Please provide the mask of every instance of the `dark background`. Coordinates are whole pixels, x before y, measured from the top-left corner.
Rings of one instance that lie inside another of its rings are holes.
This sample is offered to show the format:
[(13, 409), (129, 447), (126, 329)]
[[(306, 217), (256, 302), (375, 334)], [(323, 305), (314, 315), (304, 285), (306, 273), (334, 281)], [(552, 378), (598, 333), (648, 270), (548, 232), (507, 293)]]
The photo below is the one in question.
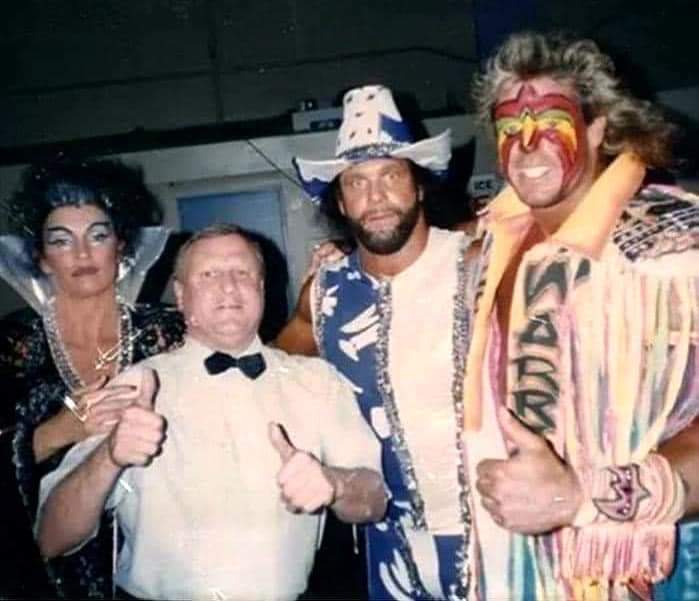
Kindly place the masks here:
[(697, 2), (688, 0), (366, 0), (4, 0), (0, 22), (0, 164), (24, 162), (76, 143), (94, 154), (288, 133), (291, 129), (290, 114), (304, 99), (319, 107), (335, 103), (342, 91), (356, 84), (376, 81), (413, 94), (423, 117), (470, 112), (468, 84), (480, 61), (507, 32), (524, 28), (566, 28), (594, 38), (612, 53), (641, 95), (699, 85), (696, 44)]

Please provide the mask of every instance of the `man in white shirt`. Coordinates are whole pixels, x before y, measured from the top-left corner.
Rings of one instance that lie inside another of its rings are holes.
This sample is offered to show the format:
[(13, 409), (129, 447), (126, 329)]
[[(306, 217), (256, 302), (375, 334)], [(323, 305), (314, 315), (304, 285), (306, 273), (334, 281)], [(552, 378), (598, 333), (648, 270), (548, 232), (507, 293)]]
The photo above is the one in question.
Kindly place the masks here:
[(139, 400), (127, 408), (109, 435), (90, 439), (72, 449), (58, 469), (43, 480), (37, 532), (42, 554), (51, 557), (74, 550), (95, 534), (102, 510), (115, 510), (124, 538), (116, 569), (116, 584), (129, 596), (154, 599), (294, 599), (304, 591), (321, 529), (322, 510), (328, 506), (344, 521), (365, 522), (381, 518), (386, 508), (378, 444), (359, 413), (350, 385), (329, 365), (317, 359), (294, 357), (262, 345), (256, 333), (263, 313), (264, 267), (259, 250), (240, 230), (231, 226), (213, 226), (195, 235), (181, 250), (176, 265), (175, 293), (189, 330), (183, 347), (141, 363), (118, 379), (139, 388)]

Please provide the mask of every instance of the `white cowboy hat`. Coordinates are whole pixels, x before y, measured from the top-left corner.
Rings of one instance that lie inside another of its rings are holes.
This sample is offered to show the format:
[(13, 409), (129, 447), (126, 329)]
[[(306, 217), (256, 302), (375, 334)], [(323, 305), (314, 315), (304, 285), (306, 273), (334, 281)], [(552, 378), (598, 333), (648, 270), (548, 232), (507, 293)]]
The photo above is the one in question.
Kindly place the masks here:
[(295, 157), (292, 161), (304, 189), (314, 202), (318, 203), (334, 178), (351, 165), (372, 159), (385, 157), (409, 159), (418, 165), (437, 174), (446, 173), (451, 155), (450, 129), (436, 136), (415, 143), (395, 104), (391, 91), (382, 85), (371, 85), (349, 90), (343, 98), (343, 120), (339, 130), (335, 151), (335, 158), (328, 160), (311, 160)]

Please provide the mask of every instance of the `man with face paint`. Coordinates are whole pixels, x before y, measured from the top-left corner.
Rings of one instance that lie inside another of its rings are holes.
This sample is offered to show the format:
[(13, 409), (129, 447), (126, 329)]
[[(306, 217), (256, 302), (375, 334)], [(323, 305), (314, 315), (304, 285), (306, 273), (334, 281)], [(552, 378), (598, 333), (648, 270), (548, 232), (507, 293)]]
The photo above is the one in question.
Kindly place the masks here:
[[(592, 41), (528, 33), (511, 35), (493, 55), (475, 86), (480, 115), (494, 124), (500, 168), (509, 185), (490, 205), (483, 221), (482, 254), (475, 260), (481, 273), (464, 384), (465, 456), (476, 492), (475, 521), (482, 550), (482, 594), (488, 598), (529, 599), (612, 599), (649, 598), (654, 584), (668, 576), (673, 568), (676, 522), (699, 510), (699, 356), (695, 350), (699, 334), (699, 213), (698, 198), (677, 188), (647, 184), (647, 169), (669, 166), (671, 128), (653, 107), (622, 92), (611, 61)], [(681, 562), (696, 561), (683, 539), (697, 535), (686, 525), (680, 536), (678, 567), (671, 582), (672, 598), (698, 590)]]
[(495, 108), (494, 116), (499, 162), (509, 183), (515, 188), (529, 206), (536, 208), (545, 208), (559, 203), (579, 185), (578, 179), (592, 162), (586, 162), (585, 149), (586, 124), (580, 106), (572, 100), (566, 88), (546, 78), (535, 79), (510, 86), (504, 96), (508, 98), (516, 91), (516, 96), (498, 103)]

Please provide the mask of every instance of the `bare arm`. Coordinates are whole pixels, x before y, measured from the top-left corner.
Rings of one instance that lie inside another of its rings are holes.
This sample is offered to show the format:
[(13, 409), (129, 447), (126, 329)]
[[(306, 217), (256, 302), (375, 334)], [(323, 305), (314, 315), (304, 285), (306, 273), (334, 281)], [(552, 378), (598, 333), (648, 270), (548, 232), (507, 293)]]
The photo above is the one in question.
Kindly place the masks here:
[(290, 320), (275, 339), (275, 346), (289, 353), (311, 356), (318, 356), (318, 351), (313, 332), (310, 294), (313, 278), (308, 278), (302, 287), (296, 308)]
[(65, 406), (54, 416), (41, 423), (34, 431), (32, 442), (35, 461), (39, 463), (50, 457), (61, 449), (93, 435), (109, 432), (118, 421), (122, 411), (137, 397), (137, 391), (132, 386), (104, 386), (107, 379), (101, 378), (82, 391), (71, 395), (78, 406), (72, 411)]
[(347, 469), (326, 466), (324, 470), (334, 489), (334, 498), (330, 507), (341, 521), (353, 523), (366, 523), (380, 520), (385, 514), (387, 503), (387, 499), (382, 478), (376, 471), (365, 468)]
[[(147, 368), (135, 367), (122, 376), (140, 381), (137, 387), (137, 397), (133, 400), (133, 390), (128, 394), (134, 402), (121, 412), (117, 423), (97, 448), (62, 480), (58, 483), (48, 496), (39, 516), (38, 541), (41, 552), (47, 557), (55, 557), (77, 546), (92, 534), (97, 526), (107, 498), (122, 470), (129, 466), (146, 466), (160, 450), (164, 439), (165, 419), (153, 410), (153, 401), (157, 385), (154, 372)], [(112, 390), (123, 396), (132, 386), (115, 386)]]
[(674, 436), (660, 447), (659, 453), (665, 457), (673, 468), (679, 473), (686, 486), (685, 517), (695, 514), (699, 511), (699, 418), (695, 420), (689, 427)]
[(60, 555), (75, 547), (88, 538), (98, 525), (107, 497), (123, 468), (112, 461), (107, 438), (95, 450), (87, 459), (58, 484), (47, 500), (39, 519), (38, 542), (42, 555), (49, 558)]
[(61, 449), (82, 440), (85, 436), (83, 427), (77, 418), (66, 408), (62, 408), (57, 414), (41, 423), (33, 432), (32, 444), (35, 460), (38, 464), (50, 457)]
[(78, 442), (97, 432), (94, 428), (94, 418), (87, 425), (88, 405), (99, 400), (92, 397), (96, 394), (101, 395), (107, 378), (103, 377), (88, 385), (85, 389), (71, 393), (71, 399), (76, 405), (72, 410), (64, 406), (57, 414), (42, 422), (34, 431), (32, 438), (32, 445), (35, 461), (40, 463), (47, 459), (63, 448)]

